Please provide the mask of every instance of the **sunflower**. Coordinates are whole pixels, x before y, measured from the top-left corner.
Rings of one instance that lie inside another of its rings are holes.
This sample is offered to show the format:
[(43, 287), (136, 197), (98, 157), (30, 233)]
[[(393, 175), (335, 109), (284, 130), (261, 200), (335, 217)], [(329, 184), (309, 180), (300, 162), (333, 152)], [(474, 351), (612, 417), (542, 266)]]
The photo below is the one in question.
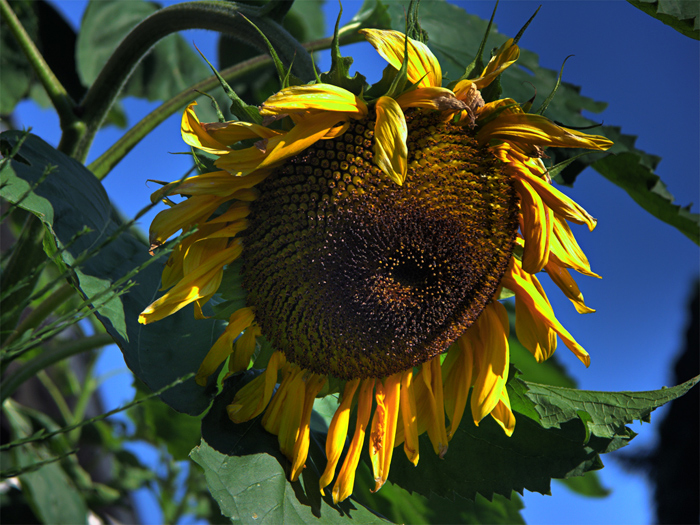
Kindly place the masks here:
[[(553, 187), (542, 159), (547, 146), (604, 150), (612, 145), (608, 140), (561, 127), (541, 115), (531, 114), (510, 98), (485, 102), (480, 93), (520, 56), (513, 39), (502, 45), (479, 76), (442, 87), (441, 66), (427, 46), (396, 31), (362, 30), (363, 34), (388, 63), (390, 71), (407, 75), (406, 89), (384, 89), (381, 96), (370, 97), (324, 82), (286, 87), (266, 100), (259, 111), (266, 125), (244, 122), (200, 123), (191, 104), (184, 113), (181, 132), (186, 143), (215, 156), (218, 170), (166, 185), (152, 196), (171, 206), (157, 215), (149, 232), (154, 249), (179, 231), (192, 231), (173, 250), (162, 274), (163, 295), (141, 313), (140, 323), (155, 322), (193, 303), (197, 318), (204, 318), (203, 306), (220, 291), (224, 270), (238, 260), (247, 305), (231, 314), (228, 326), (209, 351), (195, 378), (203, 386), (227, 359), (229, 375), (246, 371), (263, 337), (275, 348), (264, 371), (239, 390), (227, 409), (230, 419), (238, 424), (259, 416), (265, 429), (278, 437), (280, 449), (291, 462), (290, 480), (298, 479), (308, 456), (311, 410), (319, 392), (339, 391), (339, 405), (330, 423), (326, 444), (327, 465), (320, 479), (321, 493), (335, 480), (331, 493), (335, 503), (350, 497), (361, 452), (367, 441), (377, 491), (387, 480), (393, 451), (400, 445), (413, 465), (419, 462), (419, 436), (426, 431), (436, 455), (444, 456), (468, 405), (475, 425), (490, 414), (509, 436), (516, 427), (506, 388), (509, 362), (509, 320), (500, 298), (515, 296), (516, 336), (540, 363), (553, 354), (558, 338), (588, 367), (589, 355), (557, 320), (536, 274), (545, 271), (581, 313), (591, 312), (568, 269), (595, 277), (568, 224), (584, 224), (592, 231), (597, 222), (582, 207)], [(352, 414), (355, 418), (354, 432), (341, 465)], [(188, 197), (173, 203), (171, 195)]]

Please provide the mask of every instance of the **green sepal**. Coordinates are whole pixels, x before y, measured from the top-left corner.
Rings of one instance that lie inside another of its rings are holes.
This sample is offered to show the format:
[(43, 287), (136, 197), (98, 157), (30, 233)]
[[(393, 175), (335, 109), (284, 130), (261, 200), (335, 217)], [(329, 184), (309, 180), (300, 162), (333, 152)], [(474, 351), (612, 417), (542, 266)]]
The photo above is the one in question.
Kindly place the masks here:
[(533, 14), (523, 26), (519, 31), (515, 37), (513, 43), (515, 45), (517, 45), (519, 41), (522, 36), (541, 8), (541, 4)]
[(211, 94), (196, 90), (194, 90), (198, 93), (210, 99), (212, 109), (216, 112), (218, 122), (222, 123), (226, 121), (226, 119), (223, 114), (215, 98)]
[(410, 38), (424, 44), (428, 42), (428, 33), (422, 29), (419, 23), (418, 10), (419, 10), (420, 0), (410, 0), (409, 6), (407, 10), (406, 23), (406, 35)]
[(473, 60), (465, 69), (465, 73), (456, 81), (450, 84), (450, 87), (454, 87), (459, 81), (467, 79), (474, 79), (484, 70), (483, 56), (483, 52), (492, 27), (494, 18), (498, 7), (499, 0), (497, 0), (480, 45)]
[(534, 113), (541, 115), (543, 115), (548, 106), (553, 99), (556, 93), (560, 86), (563, 74), (563, 71), (566, 61), (574, 55), (570, 55), (565, 58), (563, 62), (558, 76), (555, 85), (552, 90), (548, 96), (542, 104)]
[(197, 49), (200, 55), (209, 66), (222, 87), (225, 93), (231, 101), (230, 111), (235, 117), (241, 121), (259, 124), (262, 122), (262, 118), (257, 107), (246, 104), (235, 92), (217, 70), (209, 61), (201, 51)]
[(361, 95), (367, 85), (366, 77), (357, 72), (353, 77), (349, 77), (349, 69), (353, 62), (352, 57), (343, 57), (340, 52), (339, 35), (339, 26), (342, 13), (342, 6), (341, 4), (334, 31), (334, 35), (331, 46), (331, 67), (328, 72), (320, 74), (320, 78), (323, 83), (331, 84), (345, 89), (356, 95)]

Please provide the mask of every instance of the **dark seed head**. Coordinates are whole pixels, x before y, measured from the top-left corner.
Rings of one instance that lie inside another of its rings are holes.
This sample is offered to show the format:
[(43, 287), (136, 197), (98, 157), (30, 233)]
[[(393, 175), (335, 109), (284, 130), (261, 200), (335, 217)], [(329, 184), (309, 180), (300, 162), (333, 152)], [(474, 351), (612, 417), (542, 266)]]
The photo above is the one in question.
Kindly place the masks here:
[(343, 136), (319, 142), (290, 160), (259, 186), (261, 197), (252, 204), (251, 225), (244, 239), (244, 284), (262, 330), (288, 359), (311, 371), (344, 379), (382, 377), (416, 366), (440, 353), (470, 326), (493, 296), (511, 255), (517, 227), (518, 200), (510, 179), (502, 173), (498, 163), (488, 151), (479, 148), (466, 129), (443, 123), (437, 114), (413, 110), (407, 116), (409, 168), (403, 187), (395, 184), (372, 163), (374, 114), (352, 124)]

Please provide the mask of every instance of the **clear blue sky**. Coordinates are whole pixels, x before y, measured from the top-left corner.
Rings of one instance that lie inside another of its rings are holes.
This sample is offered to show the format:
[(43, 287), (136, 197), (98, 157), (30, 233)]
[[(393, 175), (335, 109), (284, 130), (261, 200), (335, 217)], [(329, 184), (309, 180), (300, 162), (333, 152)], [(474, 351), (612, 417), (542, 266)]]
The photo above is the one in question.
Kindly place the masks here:
[[(579, 176), (574, 188), (565, 190), (600, 221), (592, 234), (580, 226), (575, 232), (595, 271), (603, 276), (603, 280), (581, 277), (578, 281), (588, 304), (598, 311), (581, 317), (553, 286), (546, 287), (559, 319), (591, 354), (591, 367), (586, 370), (562, 345), (557, 354), (582, 388), (594, 390), (652, 390), (671, 383), (670, 367), (681, 346), (686, 323), (686, 305), (700, 268), (700, 252), (694, 244), (677, 231), (648, 215), (621, 190), (590, 169)], [(680, 204), (694, 203), (692, 210), (697, 212), (700, 193), (699, 45), (624, 2), (544, 1), (542, 9), (520, 42), (521, 46), (538, 54), (542, 65), (558, 71), (566, 55), (576, 55), (565, 65), (564, 80), (583, 87), (582, 94), (610, 105), (594, 119), (622, 127), (622, 132), (639, 136), (636, 146), (663, 159), (656, 171)], [(612, 456), (604, 456), (603, 483), (614, 491), (612, 496), (599, 500), (578, 497), (559, 484), (553, 484), (553, 498), (526, 492), (524, 516), (530, 524), (651, 523), (651, 493), (639, 475), (622, 472)], [(172, 117), (147, 138), (106, 178), (105, 185), (112, 200), (130, 217), (147, 204), (152, 188), (145, 179), (177, 180), (190, 168), (186, 158), (168, 153), (186, 150), (179, 136), (179, 116)], [(502, 1), (496, 19), (498, 30), (513, 37), (541, 2)], [(58, 122), (49, 111), (41, 111), (31, 104), (23, 104), (18, 112), (20, 125), (33, 126), (34, 132), (55, 145), (58, 139)], [(660, 410), (652, 414), (652, 425), (632, 427), (639, 435), (625, 451), (632, 452), (653, 444)], [(54, 2), (76, 26), (87, 3), (82, 0)], [(99, 134), (90, 159), (98, 157), (122, 132), (109, 128)], [(373, 67), (375, 52), (365, 45), (352, 52), (360, 72)], [(126, 104), (131, 125), (156, 106), (143, 101), (131, 100)], [(185, 38), (196, 43), (208, 56), (214, 56), (212, 34), (190, 31)], [(493, 2), (455, 2), (471, 13), (489, 18)], [(106, 368), (125, 367), (116, 347), (107, 350)], [(114, 395), (131, 382), (127, 374), (121, 374), (110, 389)], [(345, 13), (355, 12), (361, 3), (345, 1)], [(338, 9), (333, 1), (327, 8), (333, 20)], [(141, 219), (146, 230), (152, 214)], [(129, 397), (113, 395), (113, 404)]]

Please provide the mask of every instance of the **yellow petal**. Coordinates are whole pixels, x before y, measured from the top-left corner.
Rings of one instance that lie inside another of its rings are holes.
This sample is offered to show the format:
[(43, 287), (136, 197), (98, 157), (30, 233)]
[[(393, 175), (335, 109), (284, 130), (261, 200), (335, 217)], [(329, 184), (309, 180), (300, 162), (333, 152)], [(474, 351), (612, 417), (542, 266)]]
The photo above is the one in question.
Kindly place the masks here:
[[(260, 336), (262, 332), (260, 328), (257, 324), (253, 323), (235, 343), (235, 350), (233, 355), (229, 361), (229, 373), (233, 374), (247, 370), (250, 364), (250, 360), (256, 349), (256, 338)], [(268, 363), (268, 368), (271, 366)]]
[(518, 261), (512, 258), (509, 266), (501, 281), (503, 286), (513, 291), (516, 296), (516, 300), (521, 300), (527, 307), (535, 320), (542, 323), (556, 332), (570, 350), (588, 367), (590, 363), (590, 356), (561, 324), (556, 318), (544, 292), (540, 292), (533, 282), (534, 276), (523, 271)]
[(448, 356), (443, 364), (443, 370), (451, 356), (454, 361), (447, 374), (444, 386), (445, 407), (450, 423), (447, 433), (447, 439), (451, 440), (459, 425), (463, 416), (472, 382), (473, 357), (474, 351), (471, 342), (471, 331), (467, 330), (449, 349)]
[(197, 103), (193, 102), (186, 108), (181, 121), (181, 132), (184, 142), (191, 146), (216, 155), (226, 154), (229, 150), (228, 147), (212, 137), (204, 128), (194, 112), (194, 107)]
[(292, 379), (285, 393), (286, 394), (283, 400), (283, 408), (281, 412), (280, 423), (278, 434), (278, 442), (282, 453), (292, 462), (294, 458), (293, 454), (296, 441), (300, 431), (302, 415), (304, 410), (304, 400), (306, 392), (306, 386), (304, 380), (305, 370), (299, 369)]
[(228, 196), (242, 189), (248, 189), (263, 181), (270, 173), (263, 170), (261, 172), (242, 177), (235, 177), (226, 171), (219, 171), (187, 178), (187, 179), (170, 183), (154, 193), (158, 200), (164, 196), (175, 195), (205, 195)]
[[(517, 337), (520, 342), (535, 358), (540, 363), (548, 359), (555, 352), (557, 344), (556, 332), (550, 327), (542, 323), (533, 313), (525, 302), (516, 294), (515, 306), (516, 320), (515, 325)], [(551, 308), (551, 306), (537, 278), (533, 276), (531, 281), (539, 293)]]
[(257, 138), (263, 139), (275, 137), (283, 133), (283, 131), (271, 129), (258, 124), (240, 121), (208, 123), (202, 124), (203, 129), (208, 133), (211, 138), (222, 144), (231, 145), (243, 140)]
[(277, 383), (278, 370), (282, 368), (286, 362), (284, 355), (279, 352), (274, 352), (271, 356), (265, 371), (238, 391), (235, 396), (231, 404), (227, 406), (227, 413), (229, 417), (234, 423), (239, 424), (250, 420), (260, 415), (269, 403)]
[(568, 224), (561, 217), (555, 216), (554, 223), (551, 253), (552, 260), (558, 265), (565, 268), (571, 268), (582, 274), (600, 278), (599, 275), (591, 271), (589, 261), (578, 244)]
[(510, 405), (508, 394), (506, 389), (504, 388), (500, 399), (496, 406), (491, 413), (491, 415), (497, 423), (501, 426), (508, 437), (512, 436), (515, 426), (515, 418)]
[(388, 377), (383, 382), (377, 380), (375, 398), (377, 405), (373, 416), (369, 441), (369, 453), (374, 473), (375, 487), (371, 492), (376, 492), (387, 481), (394, 445), (400, 400), (401, 371)]
[[(425, 45), (415, 40), (408, 38), (408, 52), (407, 75), (408, 81), (421, 87), (439, 87), (442, 83), (442, 76), (440, 64), (430, 49)], [(401, 69), (404, 59), (404, 52), (406, 48), (406, 37), (402, 32), (391, 30), (363, 29), (359, 31), (387, 62), (397, 70)]]
[(515, 187), (520, 197), (520, 208), (522, 221), (521, 231), (525, 240), (522, 264), (525, 271), (533, 274), (540, 272), (548, 261), (549, 256), (553, 225), (550, 209), (544, 205), (543, 201), (531, 186), (516, 179)]
[(262, 419), (261, 423), (266, 430), (274, 435), (278, 435), (280, 431), (281, 421), (283, 410), (285, 406), (285, 400), (290, 386), (292, 382), (302, 371), (298, 366), (287, 363), (282, 369), (283, 378)]
[(145, 324), (162, 319), (178, 311), (187, 305), (215, 291), (210, 289), (212, 284), (223, 267), (237, 259), (242, 254), (242, 246), (238, 240), (225, 250), (208, 259), (205, 264), (188, 274), (169, 291), (146, 308), (139, 316), (138, 323)]
[(419, 460), (419, 448), (417, 422), (417, 413), (415, 395), (413, 384), (413, 370), (410, 369), (404, 372), (401, 380), (400, 403), (400, 410), (404, 433), (404, 450), (409, 461), (416, 466)]
[(374, 161), (379, 168), (398, 184), (402, 185), (407, 173), (407, 126), (403, 112), (397, 102), (389, 97), (381, 97), (377, 100), (376, 109), (377, 117), (374, 134), (375, 139), (374, 152)]
[(249, 307), (245, 307), (238, 310), (231, 315), (228, 326), (209, 351), (200, 366), (195, 378), (196, 382), (201, 386), (205, 386), (209, 376), (215, 372), (217, 367), (233, 352), (233, 342), (245, 329), (249, 327), (255, 318), (253, 311)]
[(295, 442), (292, 457), (292, 468), (290, 476), (290, 481), (297, 481), (305, 465), (306, 460), (308, 456), (310, 427), (310, 419), (314, 401), (316, 396), (326, 382), (326, 376), (312, 374), (306, 383), (306, 389), (304, 399), (304, 404), (298, 436)]
[(345, 89), (329, 84), (312, 84), (314, 85), (291, 86), (271, 96), (264, 103), (260, 111), (261, 115), (274, 115), (314, 111), (344, 113), (355, 118), (363, 118), (367, 113), (367, 107), (363, 100)]
[(471, 399), (471, 408), (474, 421), (477, 425), (486, 415), (490, 414), (498, 402), (505, 387), (508, 375), (509, 357), (508, 334), (509, 329), (507, 313), (504, 306), (500, 302), (492, 301), (484, 309), (475, 324), (481, 341), (480, 370), (474, 382), (474, 388)]
[(514, 43), (514, 39), (510, 38), (498, 50), (495, 55), (489, 62), (479, 78), (472, 80), (480, 91), (487, 86), (508, 67), (518, 60), (520, 54), (518, 46)]
[(550, 260), (546, 266), (545, 269), (551, 279), (573, 303), (578, 313), (582, 314), (595, 312), (595, 309), (590, 308), (585, 304), (583, 296), (575, 281), (567, 270), (561, 267), (555, 262)]
[(430, 416), (427, 429), (431, 443), (436, 454), (441, 458), (445, 455), (448, 449), (448, 442), (445, 425), (444, 400), (442, 378), (442, 373), (440, 363), (440, 355), (423, 363), (421, 376), (427, 389), (426, 396), (429, 404)]
[(599, 150), (605, 150), (612, 146), (612, 142), (605, 137), (585, 134), (578, 131), (561, 127), (548, 119), (540, 115), (525, 113), (514, 108), (510, 111), (504, 111), (498, 116), (481, 127), (477, 133), (476, 137), (480, 144), (486, 144), (491, 140), (496, 139), (523, 144), (530, 147), (535, 146), (548, 147), (546, 146), (580, 148)]
[(161, 245), (171, 236), (178, 231), (184, 228), (188, 228), (197, 223), (203, 222), (222, 204), (226, 201), (226, 197), (219, 197), (206, 195), (192, 197), (158, 213), (151, 224), (149, 231), (149, 240), (152, 245)]
[(465, 104), (455, 97), (454, 93), (449, 89), (440, 87), (426, 87), (409, 90), (405, 92), (395, 99), (402, 109), (413, 107), (417, 107), (445, 112), (456, 111), (465, 109)]
[(357, 416), (354, 435), (344, 462), (333, 487), (332, 494), (333, 500), (336, 504), (348, 498), (353, 492), (355, 476), (361, 453), (372, 407), (373, 392), (375, 384), (375, 379), (362, 380), (358, 401)]
[(319, 481), (319, 487), (322, 494), (325, 494), (324, 488), (330, 484), (334, 477), (337, 464), (344, 448), (348, 429), (350, 413), (354, 396), (361, 379), (354, 379), (346, 383), (341, 402), (333, 417), (327, 433), (326, 444), (326, 452), (327, 462), (326, 467)]

